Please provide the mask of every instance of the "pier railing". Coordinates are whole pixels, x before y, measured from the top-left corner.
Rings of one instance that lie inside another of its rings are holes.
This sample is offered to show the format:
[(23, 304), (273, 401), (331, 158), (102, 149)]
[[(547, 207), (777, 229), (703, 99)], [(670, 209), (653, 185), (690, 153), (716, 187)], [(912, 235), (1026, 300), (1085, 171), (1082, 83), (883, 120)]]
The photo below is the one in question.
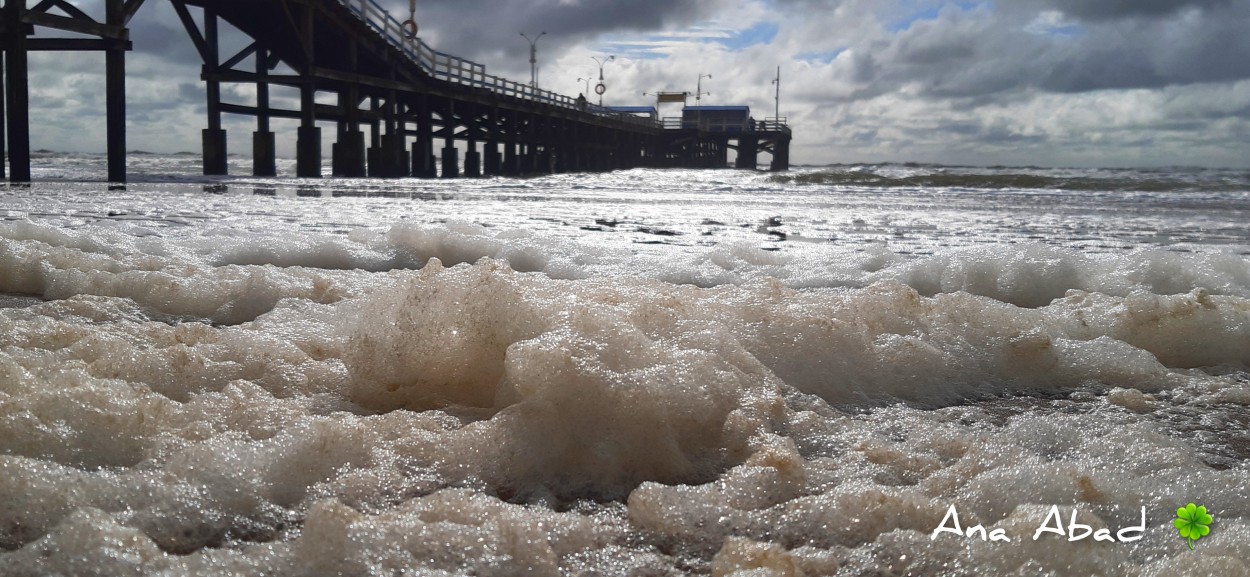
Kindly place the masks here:
[(410, 37), (405, 31), (403, 24), (373, 0), (337, 0), (387, 41), (392, 46), (400, 51), (432, 77), (452, 83), (485, 90), (497, 94), (585, 112), (638, 126), (658, 127), (658, 123), (652, 119), (619, 112), (564, 95), (536, 88), (528, 84), (516, 82), (487, 73), (484, 65), (435, 50), (417, 37)]
[(764, 120), (751, 120), (745, 121), (708, 118), (665, 117), (661, 120), (663, 128), (671, 130), (682, 129), (696, 129), (708, 132), (722, 132), (734, 133), (755, 131), (766, 132), (775, 132), (787, 130), (787, 119), (783, 117), (778, 118), (770, 117)]

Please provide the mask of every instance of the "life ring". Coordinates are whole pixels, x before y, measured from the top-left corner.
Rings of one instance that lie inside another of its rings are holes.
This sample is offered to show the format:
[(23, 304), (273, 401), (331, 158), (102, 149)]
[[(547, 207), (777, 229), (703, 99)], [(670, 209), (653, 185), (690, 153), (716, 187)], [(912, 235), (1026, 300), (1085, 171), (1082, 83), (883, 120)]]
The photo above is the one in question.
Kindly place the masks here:
[(598, 83), (594, 89), (596, 94), (602, 96), (606, 91), (606, 86), (602, 83)]
[(418, 31), (418, 25), (414, 20), (410, 19), (402, 23), (401, 27), (407, 39), (412, 39), (416, 38)]

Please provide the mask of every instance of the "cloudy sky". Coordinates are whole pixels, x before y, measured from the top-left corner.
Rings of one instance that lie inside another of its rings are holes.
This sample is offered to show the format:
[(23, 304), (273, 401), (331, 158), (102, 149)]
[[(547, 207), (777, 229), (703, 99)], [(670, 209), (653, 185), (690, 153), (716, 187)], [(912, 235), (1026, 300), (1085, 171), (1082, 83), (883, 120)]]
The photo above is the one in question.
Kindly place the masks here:
[[(703, 104), (748, 104), (757, 118), (773, 115), (777, 67), (781, 75), (780, 113), (795, 127), (794, 161), (801, 163), (904, 161), (989, 165), (1096, 166), (1250, 166), (1250, 0), (1001, 0), (995, 1), (863, 0), (418, 0), (417, 15), (423, 39), (438, 49), (486, 64), (488, 72), (522, 81), (529, 80), (528, 43), (519, 33), (548, 32), (538, 43), (542, 87), (573, 95), (587, 88), (578, 79), (599, 75), (593, 57), (616, 56), (604, 68), (607, 104), (653, 104), (646, 91), (695, 91), (702, 74)], [(129, 59), (130, 148), (160, 151), (197, 150), (204, 120), (198, 56), (166, 2), (150, 0), (133, 23), (134, 52)], [(102, 55), (53, 54), (32, 58), (35, 148), (103, 150)], [(247, 152), (252, 119), (231, 119), (231, 152)], [(250, 102), (248, 87), (225, 91), (227, 100)], [(378, 0), (406, 19), (407, 0)], [(73, 2), (97, 14), (99, 0)], [(274, 126), (293, 133), (294, 123)]]

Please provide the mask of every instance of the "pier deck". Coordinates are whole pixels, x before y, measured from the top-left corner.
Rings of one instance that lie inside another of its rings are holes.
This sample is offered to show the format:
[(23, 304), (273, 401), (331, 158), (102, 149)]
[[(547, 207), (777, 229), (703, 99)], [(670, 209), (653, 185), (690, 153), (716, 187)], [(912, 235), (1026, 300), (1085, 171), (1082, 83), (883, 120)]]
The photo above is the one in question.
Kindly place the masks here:
[[(712, 126), (649, 118), (597, 105), (489, 74), (484, 65), (437, 51), (406, 32), (403, 24), (371, 0), (151, 0), (170, 2), (201, 58), (207, 116), (202, 135), (203, 168), (206, 175), (225, 175), (229, 137), (221, 122), (224, 113), (254, 116), (257, 126), (251, 135), (255, 176), (273, 176), (276, 172), (276, 136), (270, 124), (274, 118), (296, 119), (296, 172), (299, 177), (322, 177), (323, 128), (334, 130), (330, 153), (332, 175), (351, 177), (459, 177), (609, 170), (639, 167), (726, 167), (728, 149), (737, 149), (738, 168), (755, 168), (758, 152), (771, 153), (773, 170), (787, 170), (791, 130), (782, 119)], [(0, 47), (4, 70), (0, 122), (0, 155), (7, 144), (10, 181), (30, 181), (30, 136), (27, 55), (32, 50), (103, 50), (106, 54), (106, 108), (108, 135), (108, 180), (125, 182), (125, 52), (131, 49), (128, 24), (146, 0), (105, 0), (105, 17), (96, 20), (65, 0), (6, 0), (0, 15)], [(223, 24), (244, 33), (251, 42), (236, 54), (221, 53)], [(256, 100), (246, 103), (222, 101), (223, 84), (253, 84)], [(300, 95), (298, 108), (279, 108), (271, 105), (271, 86), (293, 87)], [(69, 31), (89, 38), (44, 37)]]

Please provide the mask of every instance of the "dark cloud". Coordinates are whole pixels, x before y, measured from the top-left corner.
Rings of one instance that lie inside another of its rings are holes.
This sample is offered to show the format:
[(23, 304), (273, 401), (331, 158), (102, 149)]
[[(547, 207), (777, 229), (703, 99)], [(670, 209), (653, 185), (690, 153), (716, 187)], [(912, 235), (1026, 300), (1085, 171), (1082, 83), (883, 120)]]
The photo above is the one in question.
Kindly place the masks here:
[(1097, 21), (1144, 17), (1151, 18), (1165, 17), (1186, 9), (1217, 10), (1228, 8), (1234, 4), (1234, 0), (1039, 0), (1028, 3), (1047, 9), (1057, 10), (1073, 18), (1089, 21)]
[[(554, 51), (599, 35), (617, 32), (650, 32), (684, 26), (714, 15), (725, 2), (721, 0), (581, 0), (577, 1), (539, 0), (530, 2), (487, 0), (422, 0), (418, 5), (417, 20), (437, 49), (471, 59), (485, 60), (484, 56), (497, 56), (502, 52), (528, 55), (528, 45), (519, 33), (526, 32), (532, 37), (543, 31), (549, 33), (538, 45)], [(408, 2), (390, 0), (384, 3), (398, 19), (407, 19)]]
[[(538, 46), (543, 86), (576, 94), (573, 79), (594, 73), (589, 57), (625, 45), (657, 46), (646, 58), (619, 53), (608, 83), (618, 99), (661, 88), (693, 90), (697, 73), (715, 72), (714, 97), (772, 110), (771, 79), (778, 63), (786, 69), (781, 113), (797, 122), (795, 152), (813, 161), (831, 161), (830, 154), (876, 154), (891, 158), (977, 161), (982, 153), (1005, 154), (1038, 162), (1028, 151), (1046, 151), (1050, 159), (1085, 161), (1092, 152), (1134, 149), (1129, 160), (1188, 155), (1193, 161), (1243, 164), (1250, 127), (1250, 33), (1250, 0), (998, 0), (978, 2), (911, 0), (559, 0), (419, 0), (417, 17), (424, 39), (438, 50), (484, 63), (490, 73), (518, 80), (529, 79), (528, 45), (519, 33), (548, 32)], [(204, 98), (199, 56), (167, 1), (148, 0), (131, 27), (135, 50), (128, 61), (136, 140), (148, 149), (196, 150), (203, 121)], [(40, 133), (41, 147), (74, 149), (84, 146), (81, 125), (102, 143), (100, 55), (56, 55), (32, 59), (32, 86), (44, 108), (60, 106), (58, 113), (34, 111), (64, 124)], [(762, 22), (777, 23), (777, 37), (745, 49), (715, 39), (715, 33), (748, 30)], [(250, 41), (225, 27), (223, 59)], [(399, 20), (407, 18), (408, 0), (377, 0)], [(295, 90), (275, 87), (272, 97), (278, 106), (295, 107)], [(247, 102), (248, 91), (225, 87), (227, 101)], [(74, 0), (92, 15), (102, 12), (101, 0)], [(730, 14), (755, 20), (734, 22)]]
[(1250, 53), (1250, 10), (1226, 11), (1196, 17), (1140, 23), (1105, 23), (1089, 29), (1079, 40), (1048, 54), (1048, 66), (1038, 84), (1048, 90), (1066, 92), (1130, 88), (1154, 88), (1176, 85), (1233, 81), (1250, 78), (1250, 60), (1244, 56)]
[(1058, 94), (1123, 89), (1151, 89), (1177, 85), (1229, 82), (1250, 78), (1250, 33), (1250, 8), (1225, 2), (1194, 2), (1207, 8), (1176, 18), (1108, 20), (1078, 26), (1067, 24), (1050, 28), (1035, 24), (1041, 13), (946, 10), (936, 19), (916, 22), (900, 32), (852, 46), (853, 58), (837, 72), (837, 79), (860, 88), (845, 96), (851, 100), (871, 98), (907, 88), (934, 99), (973, 98), (1037, 89)]

